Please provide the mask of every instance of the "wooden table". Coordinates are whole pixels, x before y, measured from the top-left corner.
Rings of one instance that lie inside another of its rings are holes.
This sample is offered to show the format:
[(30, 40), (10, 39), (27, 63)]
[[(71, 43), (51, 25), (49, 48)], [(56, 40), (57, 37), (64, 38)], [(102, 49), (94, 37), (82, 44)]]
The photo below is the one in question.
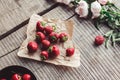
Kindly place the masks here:
[[(94, 44), (94, 39), (96, 35), (104, 34), (104, 33), (110, 29), (106, 28), (103, 24), (100, 31), (97, 30), (94, 26), (90, 20), (79, 19), (77, 15), (74, 15), (74, 10), (66, 6), (61, 5), (52, 1), (53, 0), (0, 0), (0, 69), (1, 69), (7, 66), (14, 65), (20, 65), (28, 68), (34, 73), (38, 80), (120, 80), (120, 45), (116, 43), (115, 47), (112, 47), (111, 44), (107, 50), (104, 46), (104, 45), (97, 47)], [(26, 29), (28, 21), (30, 17), (33, 13), (37, 13), (42, 16), (44, 16), (50, 18), (59, 18), (64, 20), (68, 19), (72, 19), (75, 23), (75, 25), (73, 35), (73, 42), (78, 46), (79, 50), (81, 53), (81, 66), (78, 68), (72, 68), (61, 66), (57, 66), (50, 64), (40, 62), (28, 59), (19, 58), (16, 53), (17, 53), (20, 46), (26, 37)], [(117, 1), (119, 5), (120, 0), (117, 0)]]

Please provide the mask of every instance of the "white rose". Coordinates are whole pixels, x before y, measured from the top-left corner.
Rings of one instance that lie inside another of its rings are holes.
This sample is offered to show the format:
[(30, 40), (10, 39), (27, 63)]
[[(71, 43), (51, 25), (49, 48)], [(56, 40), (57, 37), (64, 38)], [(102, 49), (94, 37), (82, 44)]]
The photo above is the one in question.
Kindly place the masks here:
[(92, 2), (91, 5), (91, 10), (93, 17), (92, 15), (92, 19), (95, 18), (99, 17), (100, 15), (100, 11), (101, 13), (102, 8), (99, 2), (98, 4), (98, 1), (94, 1), (96, 2)]
[(111, 3), (114, 1), (112, 0), (107, 0)]
[(78, 6), (75, 10), (75, 12), (79, 15), (81, 16), (79, 17), (85, 17), (83, 18), (87, 17), (88, 13), (88, 5), (86, 1), (80, 1)]
[(98, 0), (99, 3), (103, 5), (107, 4), (108, 0)]

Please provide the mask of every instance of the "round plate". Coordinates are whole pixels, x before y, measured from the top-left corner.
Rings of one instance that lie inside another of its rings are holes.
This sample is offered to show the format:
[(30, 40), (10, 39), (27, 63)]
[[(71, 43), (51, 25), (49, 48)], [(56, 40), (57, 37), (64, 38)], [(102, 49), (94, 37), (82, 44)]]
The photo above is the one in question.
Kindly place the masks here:
[(7, 78), (5, 79), (10, 80), (12, 75), (16, 73), (20, 75), (26, 74), (30, 74), (31, 76), (31, 80), (37, 80), (34, 74), (28, 69), (24, 67), (20, 66), (9, 66), (5, 68), (0, 71), (0, 79), (3, 78)]

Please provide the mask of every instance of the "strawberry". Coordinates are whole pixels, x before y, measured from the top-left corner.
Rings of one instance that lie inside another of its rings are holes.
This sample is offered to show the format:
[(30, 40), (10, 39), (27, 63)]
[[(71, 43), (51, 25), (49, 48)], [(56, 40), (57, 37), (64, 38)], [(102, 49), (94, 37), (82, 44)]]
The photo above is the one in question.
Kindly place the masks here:
[(44, 26), (43, 26), (41, 21), (38, 21), (36, 24), (36, 31), (39, 32), (37, 31), (44, 32)]
[(71, 56), (74, 54), (74, 48), (67, 48), (66, 51), (66, 56), (70, 57)]
[(25, 74), (22, 76), (22, 80), (31, 80), (31, 75), (29, 74)]
[(27, 47), (29, 52), (32, 53), (36, 51), (37, 51), (38, 47), (38, 44), (36, 42), (32, 41), (28, 43)]
[(10, 80), (21, 80), (21, 76), (18, 74), (13, 74), (12, 79)]
[(43, 60), (47, 60), (48, 58), (48, 52), (46, 51), (42, 51), (40, 55), (41, 59)]
[(42, 43), (42, 49), (47, 49), (50, 45), (50, 41), (46, 40), (43, 40)]
[(104, 37), (100, 35), (98, 36), (96, 36), (95, 39), (95, 43), (96, 45), (100, 45), (103, 44), (104, 40)]
[(60, 41), (60, 42), (64, 42), (68, 40), (68, 35), (65, 33), (60, 33), (59, 37)]
[(57, 42), (58, 38), (58, 34), (54, 32), (52, 32), (49, 36), (49, 41), (52, 42)]
[(53, 27), (51, 26), (46, 26), (45, 29), (45, 33), (48, 34), (52, 33), (53, 31)]
[(4, 78), (3, 78), (1, 79), (0, 80), (8, 80)]
[(48, 50), (49, 54), (49, 58), (53, 59), (57, 57), (60, 53), (59, 48), (55, 45), (51, 46), (50, 46)]
[(45, 35), (41, 32), (37, 32), (36, 35), (36, 40), (38, 43), (45, 39)]

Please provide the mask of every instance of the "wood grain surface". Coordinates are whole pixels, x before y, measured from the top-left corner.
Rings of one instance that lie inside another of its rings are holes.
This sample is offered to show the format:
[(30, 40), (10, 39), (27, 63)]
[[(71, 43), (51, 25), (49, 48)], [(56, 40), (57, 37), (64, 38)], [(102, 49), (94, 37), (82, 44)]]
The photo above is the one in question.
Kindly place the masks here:
[(1, 11), (0, 16), (0, 26), (2, 26), (2, 28), (0, 30), (0, 35), (8, 31), (13, 28), (17, 25), (21, 23), (27, 19), (34, 13), (39, 13), (45, 10), (50, 7), (50, 6), (54, 4), (53, 2), (49, 2), (48, 4), (47, 0), (34, 0), (36, 1), (32, 0), (0, 0), (0, 13)]
[[(104, 45), (98, 47), (94, 45), (94, 40), (95, 36), (103, 34), (110, 29), (104, 26), (103, 24), (100, 31), (96, 30), (96, 29), (90, 20), (81, 19), (75, 14), (74, 13), (74, 9), (54, 2), (55, 1), (49, 0), (0, 0), (0, 69), (1, 69), (7, 66), (14, 65), (20, 65), (28, 68), (34, 73), (37, 78), (37, 80), (120, 80), (120, 44), (116, 44), (113, 48), (110, 44), (108, 49), (105, 48)], [(17, 53), (20, 46), (26, 37), (26, 29), (29, 18), (33, 13), (38, 13), (38, 14), (48, 18), (55, 18), (64, 20), (71, 19), (73, 20), (75, 24), (73, 34), (73, 41), (74, 43), (78, 48), (81, 53), (81, 66), (78, 68), (73, 68), (61, 66), (57, 66), (50, 64), (45, 63), (32, 60), (29, 59), (19, 58), (16, 53)], [(120, 0), (117, 0), (116, 3), (120, 3)]]

